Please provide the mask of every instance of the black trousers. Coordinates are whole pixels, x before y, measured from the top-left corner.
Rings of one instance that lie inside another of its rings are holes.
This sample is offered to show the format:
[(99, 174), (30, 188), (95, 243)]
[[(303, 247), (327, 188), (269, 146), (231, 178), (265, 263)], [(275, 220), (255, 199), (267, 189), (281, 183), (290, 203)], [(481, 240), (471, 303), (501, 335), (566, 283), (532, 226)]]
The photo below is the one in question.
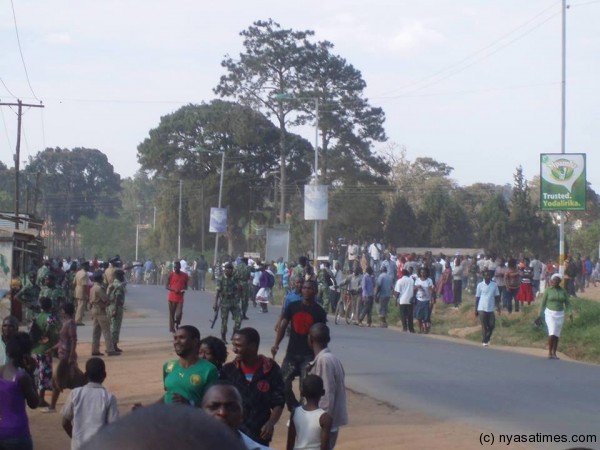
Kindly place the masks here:
[(414, 328), (413, 315), (413, 304), (400, 304), (400, 314), (402, 325), (403, 331), (409, 331), (413, 334), (415, 332)]
[(489, 343), (495, 326), (495, 316), (494, 312), (490, 312), (478, 311), (482, 330), (482, 343)]

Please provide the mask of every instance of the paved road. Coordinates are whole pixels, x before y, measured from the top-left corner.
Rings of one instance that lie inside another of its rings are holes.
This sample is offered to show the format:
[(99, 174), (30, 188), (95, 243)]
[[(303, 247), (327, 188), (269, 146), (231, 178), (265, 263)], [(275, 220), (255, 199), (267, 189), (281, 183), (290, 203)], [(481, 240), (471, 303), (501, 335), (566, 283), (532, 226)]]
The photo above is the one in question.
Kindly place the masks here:
[[(514, 434), (596, 434), (599, 442), (589, 448), (600, 448), (600, 366), (563, 361), (550, 361), (540, 357), (525, 355), (424, 336), (405, 334), (390, 330), (361, 328), (344, 324), (336, 326), (331, 322), (332, 336), (331, 348), (344, 362), (348, 387), (399, 408), (411, 408), (445, 419), (459, 420), (476, 426), (481, 425), (497, 433)], [(125, 320), (121, 340), (162, 339), (169, 340), (167, 319), (166, 292), (162, 287), (130, 286), (127, 299), (128, 308), (142, 314), (144, 318)], [(183, 324), (194, 324), (200, 329), (202, 336), (219, 334), (220, 319), (212, 332), (209, 324), (213, 293), (191, 291), (186, 294)], [(274, 339), (273, 327), (279, 311), (277, 306), (264, 315), (250, 305), (250, 320), (243, 324), (254, 327), (262, 334), (261, 350), (268, 354)], [(79, 328), (81, 340), (90, 340), (90, 327)], [(567, 448), (568, 444), (556, 445), (540, 445), (539, 448)], [(279, 362), (284, 356), (285, 341), (278, 357)]]

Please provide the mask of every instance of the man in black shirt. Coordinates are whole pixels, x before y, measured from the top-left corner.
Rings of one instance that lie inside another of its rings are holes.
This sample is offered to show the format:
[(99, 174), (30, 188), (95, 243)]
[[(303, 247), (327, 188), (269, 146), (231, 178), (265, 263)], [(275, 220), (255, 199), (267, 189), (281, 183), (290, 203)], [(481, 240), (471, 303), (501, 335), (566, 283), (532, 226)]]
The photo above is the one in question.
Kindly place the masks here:
[(304, 377), (306, 367), (314, 358), (314, 353), (308, 342), (309, 328), (315, 323), (326, 323), (327, 319), (325, 310), (315, 302), (318, 288), (316, 281), (308, 280), (302, 284), (302, 301), (291, 303), (286, 310), (282, 321), (276, 335), (275, 343), (271, 351), (274, 359), (279, 349), (279, 345), (289, 324), (291, 324), (291, 331), (286, 354), (281, 367), (285, 388), (285, 398), (287, 407), (291, 411), (299, 404), (294, 394), (292, 387), (293, 380), (297, 377)]
[(279, 365), (271, 358), (258, 354), (260, 339), (259, 333), (253, 328), (242, 328), (234, 333), (232, 340), (233, 351), (236, 355), (235, 360), (224, 365), (220, 373), (220, 379), (230, 381), (238, 390), (243, 400), (243, 410), (244, 414), (242, 431), (255, 441), (263, 445), (268, 445), (272, 438), (275, 425), (278, 421), (282, 413), (284, 404), (284, 385)]

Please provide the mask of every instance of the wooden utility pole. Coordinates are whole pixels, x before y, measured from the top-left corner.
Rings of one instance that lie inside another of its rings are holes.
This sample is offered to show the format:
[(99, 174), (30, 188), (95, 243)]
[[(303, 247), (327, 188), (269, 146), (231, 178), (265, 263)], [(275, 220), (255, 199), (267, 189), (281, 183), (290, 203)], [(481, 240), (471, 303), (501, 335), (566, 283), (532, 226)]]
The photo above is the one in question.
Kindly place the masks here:
[(21, 134), (22, 112), (22, 107), (33, 107), (42, 108), (45, 106), (41, 104), (23, 104), (22, 100), (17, 100), (17, 103), (0, 103), (0, 106), (18, 106), (17, 118), (18, 116), (17, 129), (16, 152), (14, 160), (15, 166), (15, 190), (14, 205), (15, 229), (19, 230), (19, 181), (20, 159), (20, 142)]

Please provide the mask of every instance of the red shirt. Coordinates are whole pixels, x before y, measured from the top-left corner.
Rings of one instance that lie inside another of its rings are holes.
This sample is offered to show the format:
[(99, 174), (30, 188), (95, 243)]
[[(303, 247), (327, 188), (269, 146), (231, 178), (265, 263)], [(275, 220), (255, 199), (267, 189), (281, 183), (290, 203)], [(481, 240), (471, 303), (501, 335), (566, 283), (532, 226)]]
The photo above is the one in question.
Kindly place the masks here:
[[(178, 273), (172, 272), (169, 276), (168, 287), (169, 289), (178, 290), (186, 290), (189, 278), (187, 274), (183, 272)], [(168, 301), (172, 302), (179, 303), (184, 301), (184, 292), (180, 293), (169, 291), (168, 297)]]

